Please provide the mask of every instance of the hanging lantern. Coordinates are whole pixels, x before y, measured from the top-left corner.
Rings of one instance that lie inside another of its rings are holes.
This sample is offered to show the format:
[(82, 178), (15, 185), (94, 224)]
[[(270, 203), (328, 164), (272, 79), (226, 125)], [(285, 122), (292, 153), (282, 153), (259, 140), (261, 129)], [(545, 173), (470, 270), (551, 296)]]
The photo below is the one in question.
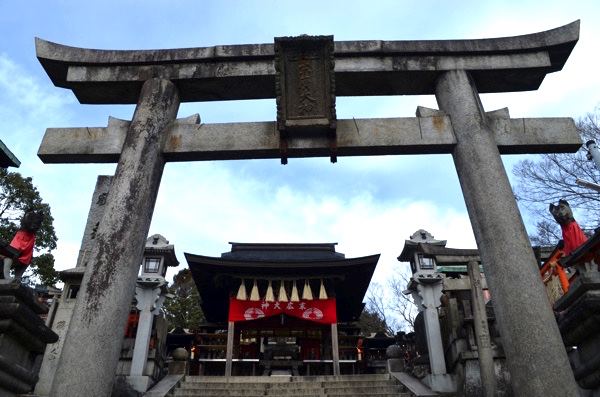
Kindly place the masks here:
[(280, 288), (278, 296), (278, 301), (281, 302), (288, 302), (287, 294), (286, 293), (284, 283), (285, 282), (281, 281), (280, 286)]
[(272, 281), (270, 280), (269, 279), (267, 291), (264, 300), (268, 302), (274, 302), (275, 300), (275, 299), (272, 286)]
[(298, 302), (300, 301), (297, 287), (296, 282), (296, 280), (294, 280), (291, 294), (290, 301), (294, 302)]
[(238, 290), (236, 298), (239, 300), (247, 300), (247, 294), (245, 285), (245, 281), (243, 278), (241, 281), (241, 284)]
[(323, 300), (328, 298), (324, 285), (322, 278), (320, 281), (320, 288), (319, 295), (319, 299)]
[(313, 296), (312, 293), (308, 280), (305, 280), (305, 285), (303, 290), (302, 299), (305, 300), (313, 300)]
[(259, 301), (260, 299), (260, 298), (257, 285), (257, 281), (255, 280), (254, 279), (252, 290), (251, 289), (250, 301)]

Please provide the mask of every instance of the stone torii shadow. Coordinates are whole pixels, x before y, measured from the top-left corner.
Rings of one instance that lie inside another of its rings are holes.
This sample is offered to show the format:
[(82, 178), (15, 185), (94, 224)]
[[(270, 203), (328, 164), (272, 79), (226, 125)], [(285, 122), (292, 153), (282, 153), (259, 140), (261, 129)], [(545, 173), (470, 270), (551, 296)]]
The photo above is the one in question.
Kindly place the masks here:
[[(87, 395), (90, 389), (100, 396), (110, 395), (121, 344), (120, 336), (125, 324), (164, 166), (166, 161), (182, 161), (281, 158), (284, 164), (289, 158), (327, 156), (334, 162), (338, 156), (452, 153), (495, 307), (515, 395), (577, 396), (577, 389), (558, 329), (538, 272), (535, 258), (499, 154), (575, 152), (582, 144), (572, 119), (510, 119), (507, 110), (485, 113), (478, 93), (536, 90), (547, 74), (561, 70), (579, 37), (579, 20), (557, 29), (519, 37), (476, 40), (333, 42), (333, 36), (278, 38), (274, 44), (227, 46), (170, 50), (110, 51), (72, 48), (36, 39), (37, 57), (56, 86), (71, 89), (82, 104), (137, 104), (132, 122), (111, 120), (106, 128), (48, 129), (37, 155), (47, 163), (119, 162), (78, 298), (51, 391), (51, 396)], [(198, 117), (175, 120), (180, 102), (250, 99), (277, 98), (277, 122), (200, 125)], [(441, 110), (419, 108), (415, 118), (339, 120), (335, 117), (335, 96), (418, 95), (435, 94)], [(553, 376), (546, 376), (551, 365)]]

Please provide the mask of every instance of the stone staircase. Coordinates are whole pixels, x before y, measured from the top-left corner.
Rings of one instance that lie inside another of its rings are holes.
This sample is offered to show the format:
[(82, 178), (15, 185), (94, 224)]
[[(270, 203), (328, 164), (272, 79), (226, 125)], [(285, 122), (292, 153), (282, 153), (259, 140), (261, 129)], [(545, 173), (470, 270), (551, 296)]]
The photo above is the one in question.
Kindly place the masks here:
[(219, 396), (236, 397), (281, 396), (302, 397), (347, 396), (345, 397), (362, 396), (385, 397), (411, 397), (412, 393), (406, 392), (401, 384), (387, 374), (379, 375), (312, 376), (301, 377), (281, 376), (261, 377), (257, 376), (241, 377), (193, 376), (187, 376), (177, 389), (173, 390), (170, 396), (175, 397), (215, 397)]

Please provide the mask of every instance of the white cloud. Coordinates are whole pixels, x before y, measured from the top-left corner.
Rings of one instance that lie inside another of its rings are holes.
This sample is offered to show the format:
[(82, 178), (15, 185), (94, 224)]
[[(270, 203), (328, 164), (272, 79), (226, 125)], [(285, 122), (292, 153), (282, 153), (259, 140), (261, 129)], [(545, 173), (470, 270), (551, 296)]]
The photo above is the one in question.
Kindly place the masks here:
[(203, 165), (174, 167), (169, 166), (165, 174), (150, 233), (161, 233), (174, 243), (180, 262), (184, 262), (182, 252), (211, 256), (218, 256), (229, 249), (227, 242), (338, 242), (338, 251), (352, 257), (382, 253), (376, 277), (383, 278), (398, 263), (395, 258), (400, 254), (406, 239), (418, 229), (425, 228), (438, 238), (449, 240), (449, 246), (460, 248), (475, 247), (474, 240), (467, 215), (444, 207), (432, 201), (417, 201), (400, 198), (384, 203), (367, 191), (359, 195), (347, 197), (340, 193), (323, 195), (316, 191), (298, 190), (293, 185), (271, 186), (251, 176), (238, 177), (217, 163), (207, 163)]

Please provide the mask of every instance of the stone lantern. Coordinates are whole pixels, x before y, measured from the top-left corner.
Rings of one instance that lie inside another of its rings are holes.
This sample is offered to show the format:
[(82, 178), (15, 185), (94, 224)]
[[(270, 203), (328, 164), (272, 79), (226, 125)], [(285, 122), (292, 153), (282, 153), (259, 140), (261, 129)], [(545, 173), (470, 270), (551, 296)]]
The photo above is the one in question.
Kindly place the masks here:
[(169, 245), (169, 241), (159, 234), (155, 234), (147, 239), (140, 274), (138, 278), (138, 283), (141, 278), (151, 278), (162, 277), (164, 279), (168, 267), (173, 266), (177, 266), (179, 263), (175, 255), (173, 245)]
[(447, 244), (445, 240), (435, 240), (431, 234), (421, 228), (411, 236), (409, 240), (405, 240), (405, 246), (398, 260), (410, 262), (411, 269), (413, 274), (404, 294), (411, 294), (419, 312), (423, 312), (431, 372), (422, 381), (435, 391), (444, 392), (452, 392), (457, 389), (452, 376), (446, 373), (446, 368), (438, 314), (438, 309), (441, 305), (441, 301), (443, 286), (443, 275), (437, 271), (437, 266), (435, 257), (428, 248), (432, 246), (439, 246), (443, 247)]
[(175, 254), (173, 245), (169, 245), (169, 241), (159, 234), (155, 234), (147, 239), (139, 275), (137, 279), (135, 294), (135, 298), (137, 302), (136, 308), (140, 311), (135, 343), (131, 366), (131, 371), (127, 381), (134, 389), (140, 392), (146, 392), (151, 385), (151, 377), (144, 373), (146, 365), (152, 328), (153, 316), (158, 314), (165, 300), (173, 297), (168, 292), (168, 287), (165, 277), (168, 267), (175, 266), (179, 264)]

